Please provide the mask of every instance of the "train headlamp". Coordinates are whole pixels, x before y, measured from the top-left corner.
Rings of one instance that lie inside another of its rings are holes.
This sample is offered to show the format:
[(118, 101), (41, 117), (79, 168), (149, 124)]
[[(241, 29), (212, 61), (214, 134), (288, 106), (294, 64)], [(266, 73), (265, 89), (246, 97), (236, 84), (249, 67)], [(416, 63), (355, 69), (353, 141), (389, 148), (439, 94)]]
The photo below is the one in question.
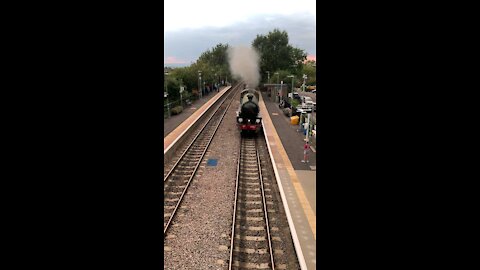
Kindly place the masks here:
[(238, 118), (238, 122), (241, 123), (243, 122), (243, 118)]
[(256, 123), (260, 123), (260, 119), (256, 119)]

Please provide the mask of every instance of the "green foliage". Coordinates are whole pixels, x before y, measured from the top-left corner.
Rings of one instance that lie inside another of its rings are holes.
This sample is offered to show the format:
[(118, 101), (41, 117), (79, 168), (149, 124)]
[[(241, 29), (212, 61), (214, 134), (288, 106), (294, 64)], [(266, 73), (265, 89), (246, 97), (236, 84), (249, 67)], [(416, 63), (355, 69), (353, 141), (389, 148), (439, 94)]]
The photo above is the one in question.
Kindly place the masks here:
[(229, 45), (219, 44), (203, 53), (195, 63), (187, 67), (176, 68), (167, 70), (169, 73), (166, 77), (164, 85), (164, 88), (168, 88), (169, 98), (171, 100), (180, 100), (180, 86), (184, 86), (187, 90), (182, 93), (182, 97), (192, 97), (192, 93), (195, 97), (199, 94), (194, 94), (194, 90), (199, 88), (199, 70), (201, 74), (202, 89), (204, 84), (210, 84), (219, 83), (228, 77), (231, 81), (231, 75), (229, 69), (227, 50)]
[(228, 64), (228, 55), (227, 57), (228, 44), (225, 45), (220, 43), (215, 46), (212, 50), (207, 50), (206, 52), (202, 53), (198, 60), (198, 62), (202, 62), (212, 66), (221, 66), (227, 64)]
[[(316, 67), (314, 67), (315, 61), (310, 60), (305, 63), (301, 65), (301, 69), (296, 73), (293, 79), (293, 83), (295, 88), (300, 88), (303, 83), (303, 74), (307, 75), (306, 85), (316, 85)], [(279, 76), (279, 81), (283, 81), (283, 83), (288, 85), (288, 86), (291, 91), (292, 79), (293, 78), (289, 77), (293, 72), (286, 70), (278, 70)], [(272, 82), (277, 83), (277, 75), (274, 75)]]
[[(294, 82), (294, 87), (300, 87), (303, 82), (302, 75), (307, 74), (307, 85), (311, 85), (316, 83), (316, 68), (312, 65), (316, 62), (310, 61), (305, 62), (306, 58), (306, 52), (301, 49), (290, 46), (287, 32), (275, 29), (266, 35), (257, 35), (252, 44), (260, 54), (260, 70), (263, 82), (267, 80), (267, 75), (266, 71), (270, 71), (270, 82), (275, 83), (282, 81), (291, 88), (292, 78), (288, 78), (289, 75), (295, 75)], [(199, 76), (198, 72), (201, 71), (202, 83), (210, 84), (223, 81), (227, 78), (230, 83), (234, 81), (230, 72), (228, 60), (228, 53), (229, 45), (220, 43), (214, 47), (202, 53), (196, 62), (187, 67), (163, 69), (169, 73), (165, 78), (164, 89), (168, 88), (169, 98), (170, 101), (180, 99), (180, 86), (184, 86), (187, 90), (181, 94), (183, 98), (193, 98), (198, 96), (199, 80)], [(279, 73), (277, 77), (275, 71)]]
[(190, 92), (186, 90), (182, 93), (182, 98), (183, 100), (190, 99), (193, 97), (193, 94)]
[(280, 31), (279, 29), (275, 29), (264, 36), (259, 34), (252, 43), (252, 46), (256, 48), (260, 54), (261, 58), (260, 63), (260, 70), (263, 81), (266, 81), (267, 74), (265, 73), (269, 70), (272, 75), (276, 71), (281, 70), (285, 70), (292, 74), (300, 75), (303, 63), (306, 59), (306, 52), (300, 49), (293, 47), (288, 44), (288, 33), (285, 31)]
[(202, 78), (204, 78), (207, 83), (216, 82), (220, 82), (227, 77), (231, 78), (232, 77), (230, 73), (228, 59), (228, 53), (227, 53), (229, 46), (228, 44), (222, 44), (220, 43), (210, 50), (208, 50), (201, 55), (198, 60), (196, 64), (198, 69), (202, 71)]
[(292, 102), (291, 101), (293, 107), (296, 108), (300, 103), (300, 101), (296, 99), (293, 99)]
[(177, 78), (173, 77), (169, 72), (169, 74), (164, 76), (165, 80), (165, 85), (164, 83), (165, 91), (169, 92), (168, 93), (168, 98), (171, 100), (175, 100), (180, 98), (180, 92), (179, 94), (180, 87), (180, 83)]
[[(170, 76), (177, 79), (178, 83), (179, 83), (177, 88), (176, 89), (179, 95), (180, 86), (184, 86), (186, 89), (186, 91), (191, 91), (194, 87), (198, 87), (198, 76), (191, 68), (187, 67), (181, 67), (183, 68), (178, 68), (174, 69), (170, 72)], [(185, 91), (184, 93), (181, 95), (185, 95)], [(169, 87), (170, 89), (170, 85), (169, 83)]]
[[(307, 76), (306, 85), (316, 85), (316, 67), (312, 66), (317, 62), (310, 60), (303, 65), (302, 74), (306, 74)], [(302, 81), (303, 83), (303, 80)]]

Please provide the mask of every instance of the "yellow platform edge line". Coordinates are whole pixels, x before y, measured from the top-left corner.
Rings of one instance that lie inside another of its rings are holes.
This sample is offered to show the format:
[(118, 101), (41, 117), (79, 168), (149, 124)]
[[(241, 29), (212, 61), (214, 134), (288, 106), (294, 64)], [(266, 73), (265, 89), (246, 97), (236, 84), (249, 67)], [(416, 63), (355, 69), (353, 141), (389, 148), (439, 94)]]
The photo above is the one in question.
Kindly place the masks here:
[[(294, 187), (308, 221), (315, 240), (316, 240), (316, 216), (309, 202), (308, 201), (301, 185), (286, 152), (280, 139), (278, 135), (274, 130), (271, 135), (266, 132), (270, 137), (273, 137), (274, 141), (277, 145), (278, 151), (283, 160), (286, 169), (293, 183), (292, 183)], [(262, 104), (261, 102), (262, 109), (266, 112), (265, 114), (269, 117), (263, 117), (263, 121), (267, 120), (268, 124), (274, 127), (273, 123), (271, 119), (265, 104), (263, 102), (263, 98), (261, 98)]]
[[(290, 229), (292, 236), (293, 241), (299, 262), (301, 270), (308, 270), (299, 239), (296, 229), (295, 224), (289, 210), (289, 205), (283, 190), (283, 186), (279, 176), (278, 168), (282, 166), (273, 166), (276, 181), (279, 186), (281, 199), (283, 203), (285, 210), (287, 219)], [(263, 131), (267, 140), (267, 147), (270, 154), (270, 158), (273, 164), (278, 165), (273, 157), (273, 150), (268, 142), (272, 140), (271, 136), (266, 134), (265, 127)]]

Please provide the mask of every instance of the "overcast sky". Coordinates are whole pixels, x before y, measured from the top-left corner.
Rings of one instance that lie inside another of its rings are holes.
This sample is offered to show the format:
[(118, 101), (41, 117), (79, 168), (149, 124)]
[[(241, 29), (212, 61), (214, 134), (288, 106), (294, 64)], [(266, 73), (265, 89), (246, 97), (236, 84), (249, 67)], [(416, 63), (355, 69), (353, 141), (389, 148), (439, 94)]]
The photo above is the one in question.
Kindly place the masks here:
[(197, 60), (200, 54), (220, 43), (232, 46), (239, 45), (251, 45), (257, 34), (264, 35), (276, 28), (287, 32), (289, 36), (289, 42), (292, 46), (302, 49), (307, 52), (309, 59), (316, 59), (316, 5), (315, 0), (206, 0), (199, 1), (190, 0), (164, 0), (164, 11), (164, 66), (184, 66), (189, 65)]

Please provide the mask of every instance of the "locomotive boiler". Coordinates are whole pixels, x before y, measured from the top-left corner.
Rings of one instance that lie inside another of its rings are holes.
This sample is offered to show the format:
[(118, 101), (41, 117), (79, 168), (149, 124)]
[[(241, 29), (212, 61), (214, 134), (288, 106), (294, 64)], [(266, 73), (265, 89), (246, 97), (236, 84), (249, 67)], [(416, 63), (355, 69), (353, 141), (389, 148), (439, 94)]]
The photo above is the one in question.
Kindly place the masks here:
[(248, 132), (257, 133), (261, 130), (262, 126), (262, 120), (259, 109), (259, 92), (253, 89), (247, 88), (240, 93), (240, 106), (237, 112), (237, 125), (242, 134)]

